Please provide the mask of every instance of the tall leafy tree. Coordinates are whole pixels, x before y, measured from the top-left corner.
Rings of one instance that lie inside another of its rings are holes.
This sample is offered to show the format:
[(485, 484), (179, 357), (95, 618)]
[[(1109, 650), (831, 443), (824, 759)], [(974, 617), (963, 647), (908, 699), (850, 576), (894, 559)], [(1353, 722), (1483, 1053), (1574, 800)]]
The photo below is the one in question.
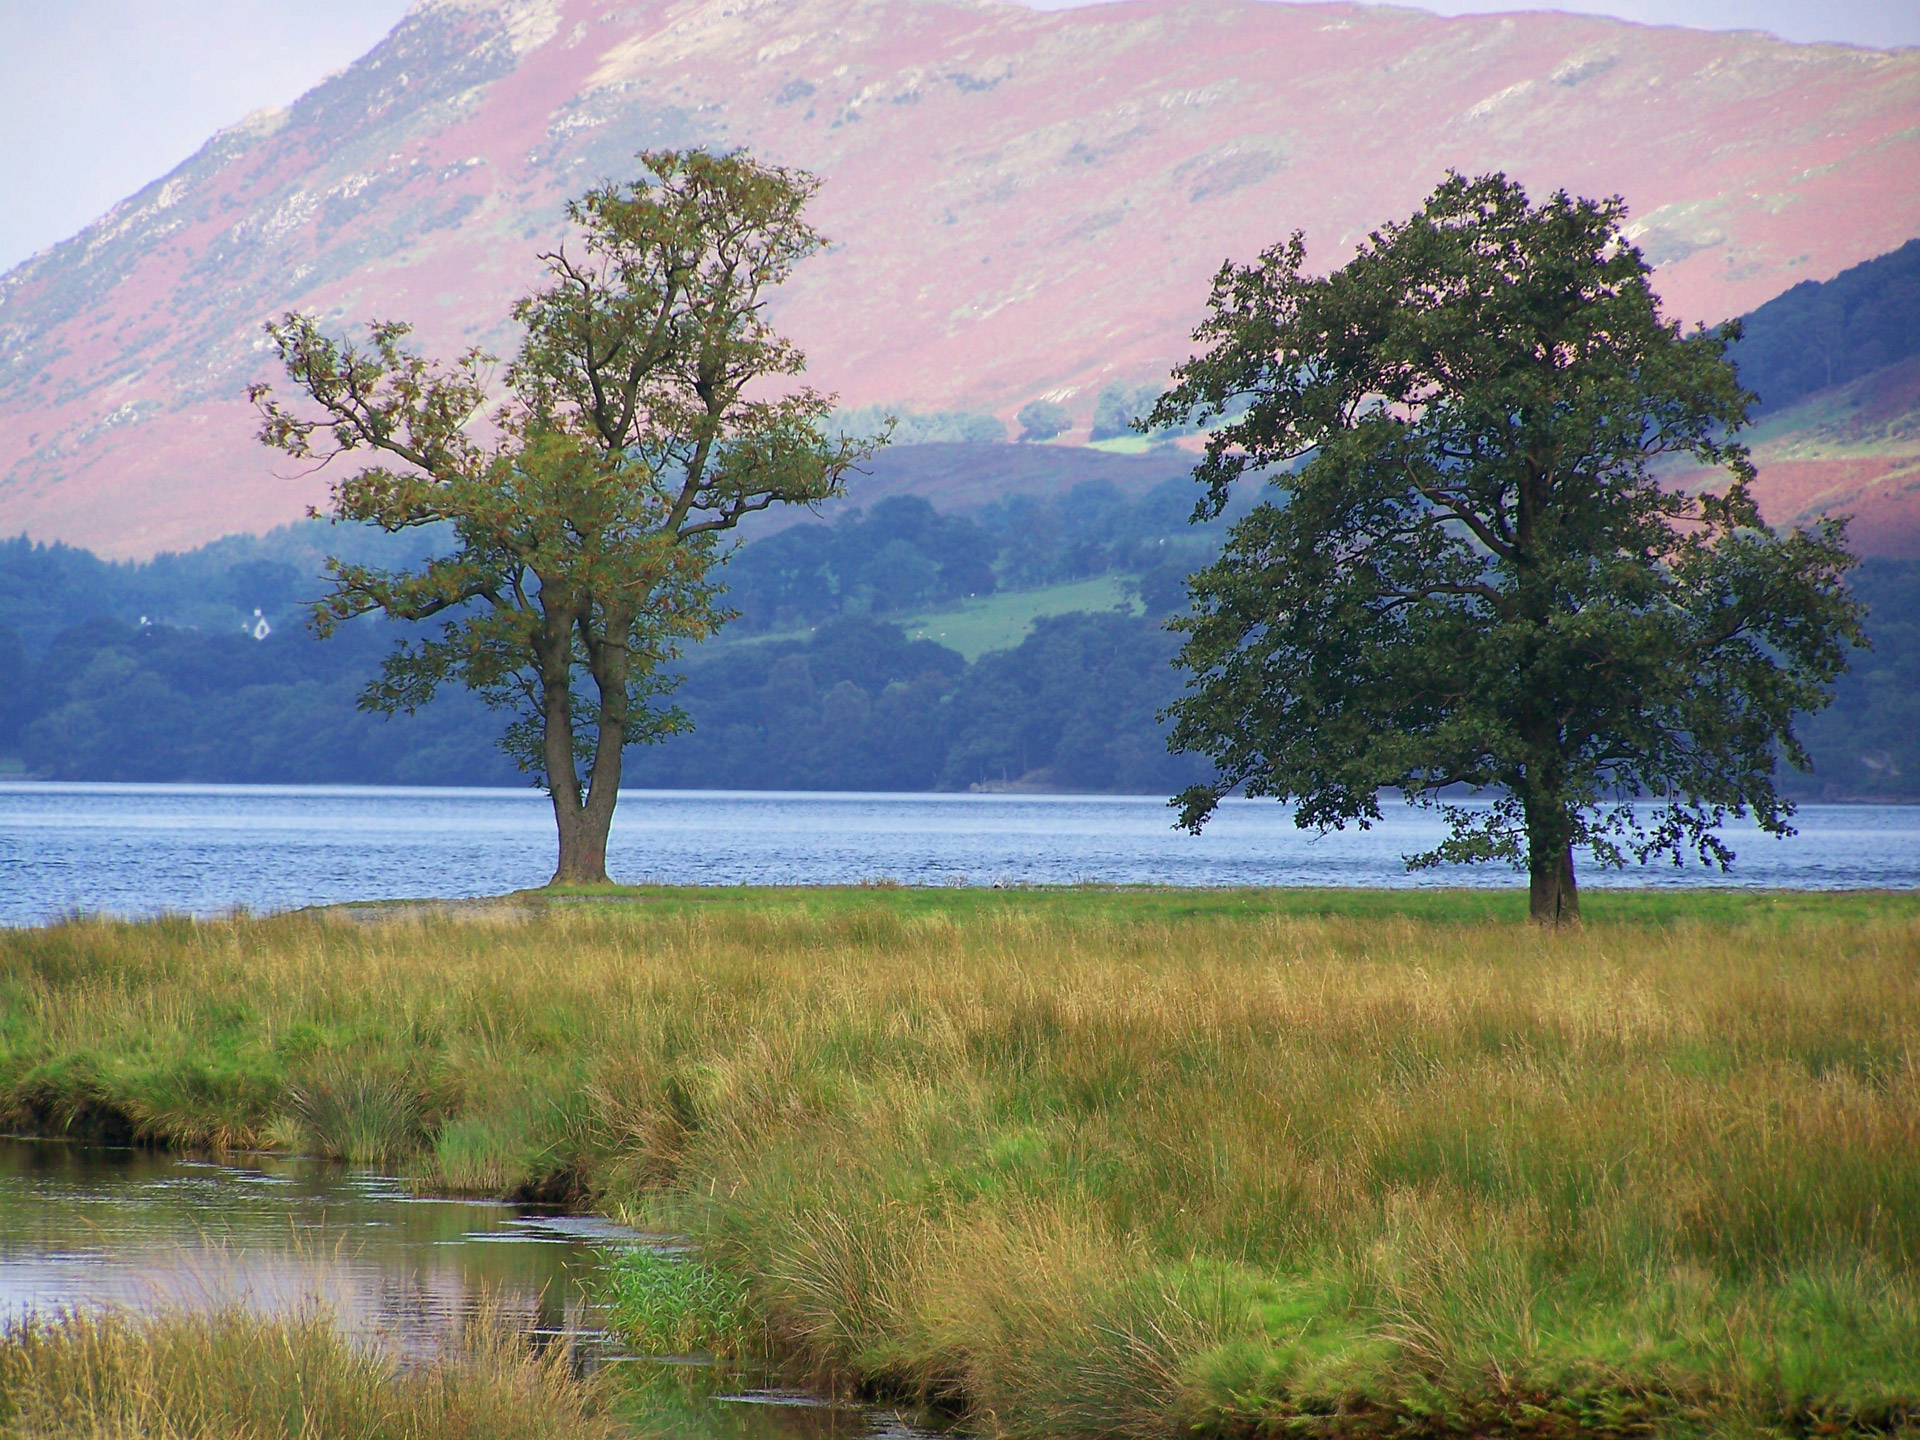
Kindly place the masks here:
[[(1267, 475), (1278, 492), (1236, 525), (1218, 561), (1194, 575), (1179, 661), (1191, 678), (1172, 710), (1172, 746), (1210, 756), (1218, 776), (1178, 796), (1182, 824), (1197, 831), (1229, 790), (1296, 801), (1299, 825), (1323, 828), (1375, 821), (1383, 787), (1444, 812), (1448, 838), (1410, 865), (1505, 860), (1526, 866), (1532, 916), (1552, 924), (1578, 916), (1573, 850), (1584, 845), (1606, 866), (1663, 855), (1726, 865), (1734, 856), (1715, 831), (1730, 817), (1751, 814), (1765, 832), (1788, 833), (1791, 808), (1774, 790), (1776, 758), (1806, 768), (1794, 716), (1823, 706), (1860, 633), (1841, 521), (1779, 535), (1765, 527), (1748, 487), (1755, 471), (1734, 435), (1752, 403), (1724, 354), (1738, 327), (1687, 332), (1661, 315), (1645, 261), (1621, 233), (1624, 204), (1556, 195), (1536, 206), (1506, 177), (1450, 175), (1414, 217), (1373, 234), (1349, 263), (1322, 279), (1305, 274), (1301, 236), (1217, 273), (1200, 345), (1146, 423), (1161, 427), (1243, 413), (1212, 431), (1195, 477), (1207, 487), (1198, 514), (1218, 515), (1237, 479)], [(1448, 804), (1442, 792), (1461, 785), (1490, 794), (1489, 807)], [(1723, 472), (1709, 488), (1694, 465)]]
[(442, 366), (409, 350), (406, 324), (376, 322), (363, 345), (327, 336), (310, 317), (289, 313), (267, 327), (282, 364), (308, 403), (289, 409), (256, 384), (264, 444), (322, 462), (358, 452), (376, 463), (334, 484), (331, 517), (394, 531), (444, 523), (451, 540), (441, 557), (404, 571), (330, 561), (333, 588), (316, 613), (322, 634), (363, 613), (440, 624), (425, 638), (399, 646), (361, 702), (375, 711), (412, 711), (453, 680), (513, 714), (502, 745), (551, 792), (560, 845), (554, 883), (602, 883), (625, 746), (684, 729), (685, 716), (664, 703), (659, 664), (727, 619), (715, 580), (716, 540), (745, 516), (777, 504), (810, 504), (838, 494), (843, 475), (873, 444), (826, 433), (832, 398), (786, 382), (803, 371), (803, 355), (773, 329), (763, 312), (771, 290), (823, 242), (802, 216), (816, 181), (746, 156), (696, 151), (644, 153), (642, 180), (596, 187), (567, 207), (577, 237), (543, 257), (548, 282), (514, 307), (525, 336), (495, 401), (492, 357), (473, 350)]

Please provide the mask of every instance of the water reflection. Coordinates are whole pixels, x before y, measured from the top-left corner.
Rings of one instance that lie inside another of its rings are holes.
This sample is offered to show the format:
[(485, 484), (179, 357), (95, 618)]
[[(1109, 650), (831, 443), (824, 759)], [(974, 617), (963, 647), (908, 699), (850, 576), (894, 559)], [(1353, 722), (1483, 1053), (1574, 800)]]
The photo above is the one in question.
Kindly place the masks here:
[(622, 1377), (628, 1386), (626, 1414), (636, 1434), (667, 1440), (934, 1440), (936, 1433), (904, 1415), (789, 1390), (739, 1390), (737, 1380), (707, 1371), (644, 1364), (632, 1366)]
[(568, 1342), (586, 1368), (615, 1365), (622, 1413), (636, 1434), (681, 1440), (933, 1440), (906, 1417), (798, 1392), (750, 1389), (751, 1377), (720, 1371), (694, 1358), (623, 1355), (595, 1301), (597, 1271), (619, 1246), (647, 1245), (672, 1254), (685, 1248), (671, 1237), (645, 1234), (602, 1220), (492, 1202), (415, 1197), (391, 1178), (314, 1162), (261, 1155), (225, 1165), (138, 1150), (0, 1138), (0, 1325), (65, 1308), (245, 1305), (266, 1313), (325, 1307), (352, 1334), (415, 1356), (436, 1353), (483, 1316), (547, 1343)]
[(432, 1350), (488, 1307), (521, 1331), (599, 1342), (601, 1330), (591, 1282), (606, 1244), (649, 1243), (649, 1238), (607, 1223), (489, 1202), (416, 1198), (390, 1179), (305, 1161), (259, 1156), (231, 1166), (156, 1154), (40, 1141), (0, 1140), (0, 1321), (72, 1305), (207, 1306), (236, 1302), (268, 1312), (323, 1305), (349, 1328), (412, 1352)]

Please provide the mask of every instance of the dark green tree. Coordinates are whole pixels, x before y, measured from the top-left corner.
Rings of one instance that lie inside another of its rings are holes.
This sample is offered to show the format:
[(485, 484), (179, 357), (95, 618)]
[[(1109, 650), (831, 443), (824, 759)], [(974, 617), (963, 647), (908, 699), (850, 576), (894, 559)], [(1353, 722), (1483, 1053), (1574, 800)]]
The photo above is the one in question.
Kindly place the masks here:
[(817, 183), (802, 173), (697, 150), (642, 154), (645, 179), (595, 188), (567, 207), (577, 240), (543, 256), (548, 282), (514, 307), (525, 336), (489, 415), (491, 358), (474, 350), (441, 367), (407, 349), (407, 325), (376, 323), (364, 348), (328, 337), (308, 316), (289, 313), (267, 327), (280, 359), (309, 404), (292, 411), (256, 384), (264, 444), (322, 462), (359, 451), (379, 462), (334, 484), (331, 518), (394, 530), (445, 524), (451, 548), (419, 568), (396, 571), (330, 561), (333, 588), (316, 613), (321, 634), (370, 611), (411, 622), (441, 619), (437, 633), (398, 648), (361, 702), (374, 711), (414, 711), (452, 679), (513, 714), (502, 745), (551, 792), (560, 843), (554, 883), (602, 884), (625, 747), (685, 728), (685, 716), (662, 703), (661, 663), (726, 620), (713, 572), (717, 538), (750, 512), (828, 499), (872, 444), (826, 433), (832, 398), (778, 383), (803, 371), (803, 356), (766, 321), (767, 294), (822, 242), (801, 214)]
[[(1182, 825), (1197, 830), (1229, 790), (1297, 801), (1297, 824), (1321, 829), (1376, 820), (1383, 787), (1444, 812), (1449, 836), (1411, 866), (1506, 859), (1528, 870), (1532, 917), (1552, 924), (1578, 916), (1573, 850), (1584, 845), (1606, 866), (1663, 855), (1725, 865), (1734, 857), (1715, 829), (1749, 812), (1768, 833), (1791, 833), (1774, 781), (1777, 758), (1807, 767), (1794, 716), (1823, 706), (1860, 633), (1841, 521), (1779, 535), (1765, 527), (1748, 487), (1754, 470), (1734, 435), (1751, 405), (1724, 353), (1738, 327), (1688, 332), (1662, 318), (1643, 257), (1622, 236), (1623, 203), (1556, 196), (1537, 206), (1507, 178), (1449, 176), (1415, 217), (1373, 234), (1349, 263), (1324, 279), (1305, 275), (1301, 236), (1216, 275), (1199, 354), (1181, 367), (1147, 423), (1164, 426), (1247, 411), (1211, 432), (1196, 478), (1207, 487), (1198, 515), (1218, 515), (1238, 478), (1267, 475), (1279, 491), (1236, 525), (1218, 561), (1194, 575), (1179, 661), (1190, 673), (1187, 693), (1172, 706), (1171, 746), (1211, 757), (1217, 778), (1177, 797)], [(1447, 803), (1442, 792), (1461, 785), (1494, 797), (1486, 808)], [(1725, 472), (1713, 490), (1695, 465)]]
[(1022, 442), (1043, 442), (1051, 439), (1069, 428), (1072, 423), (1071, 414), (1059, 403), (1045, 399), (1035, 399), (1022, 406), (1015, 418), (1020, 430), (1018, 440)]

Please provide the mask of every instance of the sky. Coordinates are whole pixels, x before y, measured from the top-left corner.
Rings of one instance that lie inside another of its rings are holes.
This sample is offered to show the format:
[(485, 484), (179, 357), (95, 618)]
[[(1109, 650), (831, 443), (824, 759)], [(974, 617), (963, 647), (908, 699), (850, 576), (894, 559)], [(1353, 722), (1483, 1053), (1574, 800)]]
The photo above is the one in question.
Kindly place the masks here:
[[(407, 10), (405, 0), (0, 0), (0, 272), (75, 232), (123, 198), (188, 158), (211, 134), (258, 109), (284, 105), (373, 46)], [(1426, 0), (1420, 7), (1447, 14), (1560, 9), (1711, 29), (1761, 29), (1798, 41), (1833, 41), (1874, 46), (1920, 45), (1920, 0), (1542, 0)], [(1101, 0), (1029, 0), (1041, 8), (1058, 9)]]

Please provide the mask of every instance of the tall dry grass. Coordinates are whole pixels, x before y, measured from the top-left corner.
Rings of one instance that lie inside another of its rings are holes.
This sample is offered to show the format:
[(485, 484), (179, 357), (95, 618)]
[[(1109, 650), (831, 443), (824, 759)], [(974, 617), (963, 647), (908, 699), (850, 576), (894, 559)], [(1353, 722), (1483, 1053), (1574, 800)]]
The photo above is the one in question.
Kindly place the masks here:
[(1017, 1435), (1294, 1434), (1912, 1429), (1920, 1394), (1920, 905), (1703, 923), (1597, 925), (1567, 936), (1488, 924), (1289, 918), (1222, 906), (1185, 916), (1125, 904), (977, 907), (965, 915), (876, 896), (856, 904), (574, 909), (483, 923), (420, 918), (372, 927), (312, 918), (137, 926), (77, 924), (0, 940), (0, 1104), (12, 1124), (126, 1129), (179, 1144), (259, 1143), (403, 1157), (425, 1184), (570, 1192), (695, 1230), (712, 1261), (745, 1281), (758, 1319), (816, 1375), (963, 1404), (981, 1429)]
[(136, 1317), (118, 1313), (76, 1313), (14, 1324), (0, 1331), (0, 1433), (26, 1440), (609, 1440), (621, 1433), (596, 1389), (573, 1378), (563, 1353), (540, 1356), (499, 1327), (478, 1321), (449, 1352), (404, 1368), (391, 1355), (355, 1344), (320, 1310), (271, 1319), (243, 1309)]

